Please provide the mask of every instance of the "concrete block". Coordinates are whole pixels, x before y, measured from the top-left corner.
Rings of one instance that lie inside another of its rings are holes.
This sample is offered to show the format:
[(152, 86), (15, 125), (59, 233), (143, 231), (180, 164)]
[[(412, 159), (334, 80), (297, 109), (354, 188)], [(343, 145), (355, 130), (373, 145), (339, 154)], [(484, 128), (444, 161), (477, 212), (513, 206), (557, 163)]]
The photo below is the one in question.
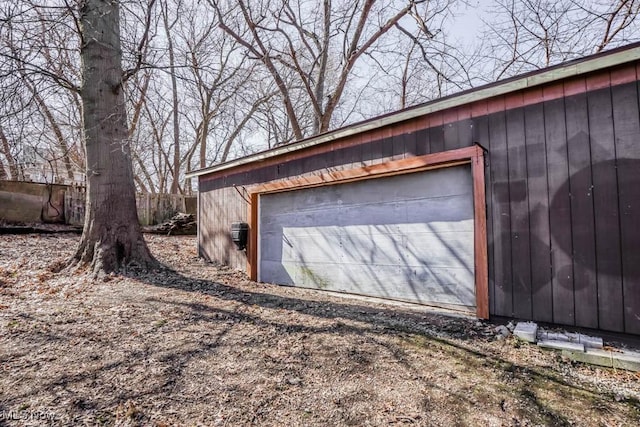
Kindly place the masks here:
[(563, 350), (563, 355), (564, 355), (575, 361), (594, 365), (640, 372), (640, 353), (632, 352), (618, 352), (599, 349), (589, 349), (584, 352), (567, 350)]
[(538, 346), (548, 348), (560, 350), (566, 350), (578, 352), (584, 352), (585, 348), (583, 344), (557, 340), (538, 340)]
[(584, 344), (585, 348), (602, 348), (604, 343), (602, 338), (598, 337), (594, 337), (578, 333), (571, 333), (567, 332), (561, 333), (553, 332), (549, 332), (539, 329), (537, 336), (539, 341), (544, 341), (548, 340), (557, 341), (561, 341)]
[(513, 334), (521, 340), (532, 343), (536, 343), (538, 326), (535, 322), (518, 322), (513, 332)]
[(599, 337), (594, 337), (578, 333), (568, 333), (569, 340), (572, 342), (578, 342), (583, 344), (587, 348), (603, 349), (603, 339)]
[(564, 333), (561, 333), (549, 332), (542, 329), (539, 329), (538, 336), (538, 341), (545, 341), (549, 340), (554, 341), (566, 341), (566, 342), (570, 341), (568, 335)]

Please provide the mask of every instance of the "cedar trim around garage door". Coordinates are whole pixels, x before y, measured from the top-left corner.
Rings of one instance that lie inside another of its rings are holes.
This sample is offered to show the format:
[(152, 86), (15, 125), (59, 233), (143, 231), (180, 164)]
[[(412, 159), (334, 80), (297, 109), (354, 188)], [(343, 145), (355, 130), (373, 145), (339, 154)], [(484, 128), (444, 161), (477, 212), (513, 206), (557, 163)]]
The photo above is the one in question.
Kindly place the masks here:
[(323, 173), (256, 185), (248, 189), (250, 194), (249, 217), (249, 242), (247, 250), (247, 271), (251, 280), (257, 281), (258, 271), (258, 195), (329, 185), (417, 172), (466, 164), (471, 164), (473, 182), (474, 214), (474, 251), (476, 306), (476, 316), (485, 320), (489, 317), (488, 284), (488, 271), (485, 194), (484, 159), (483, 149), (477, 145), (464, 148), (387, 162), (380, 164), (338, 171), (328, 171)]

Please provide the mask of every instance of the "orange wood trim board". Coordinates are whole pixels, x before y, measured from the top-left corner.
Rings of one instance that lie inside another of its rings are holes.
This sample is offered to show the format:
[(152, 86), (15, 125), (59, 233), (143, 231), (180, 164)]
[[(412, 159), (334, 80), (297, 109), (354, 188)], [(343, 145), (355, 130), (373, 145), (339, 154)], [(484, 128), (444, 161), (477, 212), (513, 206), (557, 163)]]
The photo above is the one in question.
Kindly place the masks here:
[(543, 95), (543, 91), (542, 87), (534, 87), (528, 89), (523, 92), (523, 98), (524, 106), (533, 105), (544, 101)]
[(487, 234), (486, 221), (485, 181), (484, 168), (484, 158), (482, 149), (478, 146), (478, 151), (476, 156), (472, 160), (473, 193), (474, 197), (474, 250), (476, 301), (476, 314), (478, 318), (485, 319), (489, 318), (488, 266)]
[(592, 91), (606, 88), (611, 86), (611, 81), (610, 77), (611, 77), (609, 72), (605, 73), (601, 73), (592, 75), (586, 78), (586, 87), (587, 91)]
[(343, 182), (404, 173), (424, 168), (429, 168), (439, 165), (443, 167), (450, 166), (450, 162), (459, 162), (463, 160), (468, 163), (471, 158), (475, 155), (476, 147), (472, 146), (454, 150), (421, 156), (413, 157), (345, 170), (329, 171), (315, 175), (302, 176), (285, 180), (260, 184), (249, 188), (250, 193), (261, 193), (274, 192), (298, 189), (327, 184)]
[(258, 199), (258, 193), (250, 193), (250, 203), (248, 207), (249, 238), (247, 252), (247, 270), (250, 280), (257, 281), (258, 265), (257, 266), (258, 256)]
[(610, 75), (610, 80), (611, 86), (614, 86), (633, 82), (637, 80), (636, 69), (636, 65), (628, 65), (618, 68), (612, 69)]
[(524, 91), (520, 91), (509, 95), (505, 97), (505, 109), (507, 110), (512, 109), (519, 108), (524, 106)]
[(564, 92), (565, 96), (570, 96), (575, 95), (586, 92), (586, 81), (583, 77), (579, 79), (575, 79), (566, 81), (564, 85)]
[(563, 82), (557, 82), (553, 84), (543, 87), (543, 97), (544, 101), (550, 101), (562, 98), (564, 97), (564, 86)]

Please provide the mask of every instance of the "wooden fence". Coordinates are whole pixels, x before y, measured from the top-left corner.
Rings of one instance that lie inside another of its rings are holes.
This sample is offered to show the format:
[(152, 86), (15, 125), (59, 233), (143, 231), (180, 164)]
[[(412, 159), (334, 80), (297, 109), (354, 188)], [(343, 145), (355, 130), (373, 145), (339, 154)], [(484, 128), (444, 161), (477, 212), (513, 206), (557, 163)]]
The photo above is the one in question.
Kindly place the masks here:
[(37, 222), (50, 223), (59, 223), (64, 222), (64, 195), (67, 187), (63, 185), (0, 180), (0, 220), (14, 223), (18, 222), (31, 223)]
[[(86, 190), (84, 186), (51, 185), (39, 183), (11, 181), (0, 181), (0, 220), (11, 222), (38, 222), (61, 223), (81, 226), (84, 222)], [(196, 196), (189, 196), (169, 194), (137, 194), (136, 199), (139, 218), (141, 225), (153, 225), (161, 223), (170, 218), (178, 212), (197, 214), (197, 202)]]
[[(197, 200), (196, 196), (188, 196), (172, 194), (136, 194), (136, 201), (139, 221), (142, 226), (159, 224), (167, 220), (179, 212), (197, 214)], [(84, 221), (85, 197), (85, 187), (70, 187), (65, 195), (65, 218), (67, 223), (73, 225), (82, 225)]]

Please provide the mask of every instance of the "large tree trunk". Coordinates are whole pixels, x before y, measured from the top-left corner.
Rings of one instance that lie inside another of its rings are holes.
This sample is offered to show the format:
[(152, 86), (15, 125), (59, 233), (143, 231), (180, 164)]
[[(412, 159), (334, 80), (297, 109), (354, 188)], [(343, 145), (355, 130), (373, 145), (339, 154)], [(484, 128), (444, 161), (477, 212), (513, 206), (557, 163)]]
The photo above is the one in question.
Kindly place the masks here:
[(78, 266), (90, 265), (96, 275), (110, 272), (133, 264), (146, 269), (158, 264), (151, 255), (143, 238), (137, 215), (134, 183), (126, 120), (125, 103), (122, 85), (123, 79), (119, 30), (119, 6), (117, 0), (82, 0), (81, 7), (82, 44), (81, 53), (83, 80), (81, 91), (86, 158), (87, 190), (86, 213), (82, 238), (71, 265)]

